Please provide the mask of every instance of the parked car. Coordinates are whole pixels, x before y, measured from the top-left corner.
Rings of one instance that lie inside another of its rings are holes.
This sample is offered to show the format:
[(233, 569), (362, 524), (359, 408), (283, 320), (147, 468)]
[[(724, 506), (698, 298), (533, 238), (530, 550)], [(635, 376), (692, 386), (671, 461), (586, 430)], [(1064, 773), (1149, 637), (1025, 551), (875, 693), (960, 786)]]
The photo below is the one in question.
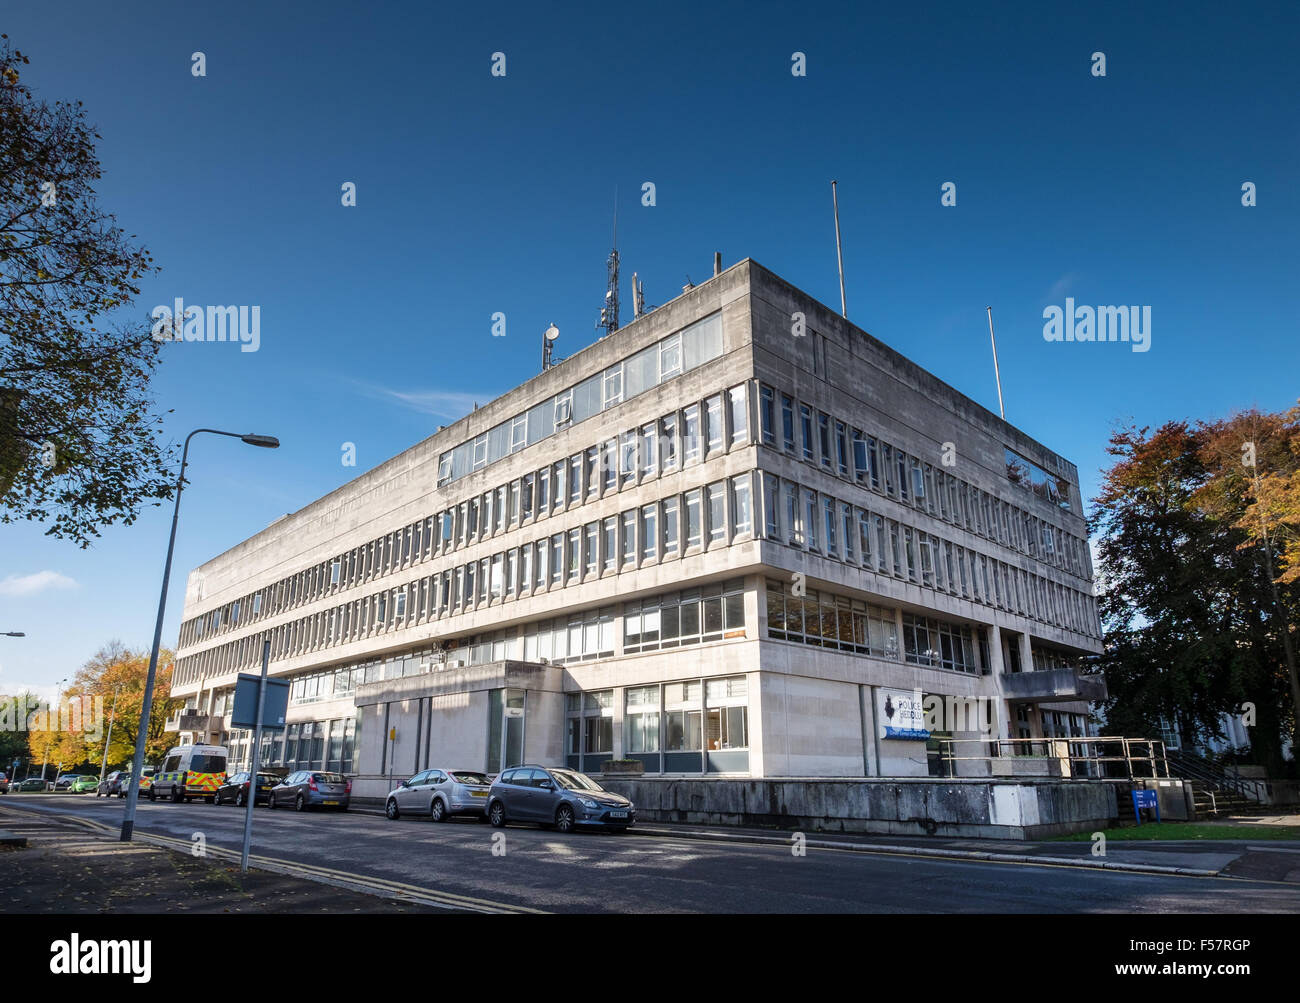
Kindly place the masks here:
[[(239, 806), (245, 806), (250, 780), (250, 773), (245, 771), (229, 777), (217, 790), (214, 802), (218, 805), (229, 802)], [(272, 788), (279, 782), (279, 778), (259, 772), (256, 797), (256, 803), (267, 803)]]
[(0, 794), (8, 793), (10, 782), (6, 774), (0, 771)]
[(122, 770), (109, 772), (98, 784), (96, 788), (96, 797), (103, 796), (112, 796), (118, 794), (120, 787), (124, 781), (129, 781), (130, 772)]
[(99, 783), (99, 777), (90, 775), (81, 775), (75, 779), (70, 788), (72, 793), (83, 793), (96, 791)]
[(635, 809), (631, 801), (617, 794), (606, 791), (592, 779), (577, 771), (531, 765), (525, 765), (503, 771), (490, 788), (487, 812), (488, 819), (493, 826), (500, 827), (510, 822), (532, 822), (567, 833), (578, 827), (592, 827), (622, 832), (635, 823)]
[(342, 811), (348, 810), (350, 800), (351, 782), (338, 773), (306, 770), (294, 772), (270, 790), (267, 807), (273, 808), (291, 803), (297, 811), (304, 811), (311, 807), (326, 806), (335, 807)]
[(10, 788), (15, 792), (48, 792), (54, 789), (52, 782), (39, 777), (28, 777), (16, 785)]
[(427, 815), (437, 823), (456, 815), (471, 815), (485, 817), (491, 782), (485, 773), (468, 770), (438, 768), (424, 771), (403, 782), (387, 796), (385, 808), (387, 818), (396, 819), (402, 814)]
[(188, 801), (194, 797), (202, 797), (210, 803), (215, 799), (216, 789), (226, 780), (227, 750), (224, 746), (195, 744), (175, 747), (169, 751), (161, 769), (153, 778), (148, 795), (151, 800), (167, 796), (174, 802)]
[(78, 779), (78, 775), (69, 773), (65, 773), (58, 776), (54, 784), (54, 790), (65, 790), (70, 789), (71, 785)]

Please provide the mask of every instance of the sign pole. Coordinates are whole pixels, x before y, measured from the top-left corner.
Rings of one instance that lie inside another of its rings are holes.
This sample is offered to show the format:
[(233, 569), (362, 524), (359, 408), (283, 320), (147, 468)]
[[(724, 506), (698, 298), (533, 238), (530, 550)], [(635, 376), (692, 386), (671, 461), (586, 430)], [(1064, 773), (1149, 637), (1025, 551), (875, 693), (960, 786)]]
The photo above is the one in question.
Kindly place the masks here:
[(266, 687), (271, 643), (268, 637), (264, 642), (262, 658), (261, 680), (259, 686), (257, 708), (251, 757), (251, 768), (249, 784), (249, 793), (246, 799), (246, 814), (241, 855), (241, 873), (247, 873), (251, 839), (253, 815), (258, 787), (258, 773), (260, 765), (260, 739), (262, 731), (266, 692)]

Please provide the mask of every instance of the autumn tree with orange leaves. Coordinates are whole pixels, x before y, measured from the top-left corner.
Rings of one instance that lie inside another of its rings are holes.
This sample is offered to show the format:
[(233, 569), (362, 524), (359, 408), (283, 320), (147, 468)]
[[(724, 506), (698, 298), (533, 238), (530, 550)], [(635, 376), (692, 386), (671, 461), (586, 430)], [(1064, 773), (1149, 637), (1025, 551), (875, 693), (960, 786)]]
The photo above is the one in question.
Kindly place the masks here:
[(1162, 719), (1176, 723), (1186, 740), (1221, 737), (1220, 714), (1243, 714), (1255, 759), (1275, 777), (1296, 769), (1284, 761), (1284, 742), (1294, 739), (1300, 688), (1296, 667), (1296, 610), (1300, 608), (1300, 407), (1272, 415), (1255, 409), (1216, 421), (1170, 422), (1157, 429), (1126, 427), (1113, 433), (1108, 451), (1116, 460), (1105, 474), (1089, 523), (1098, 539), (1099, 605), (1107, 642), (1102, 661), (1110, 692), (1104, 708), (1113, 731), (1131, 734), (1155, 734)]

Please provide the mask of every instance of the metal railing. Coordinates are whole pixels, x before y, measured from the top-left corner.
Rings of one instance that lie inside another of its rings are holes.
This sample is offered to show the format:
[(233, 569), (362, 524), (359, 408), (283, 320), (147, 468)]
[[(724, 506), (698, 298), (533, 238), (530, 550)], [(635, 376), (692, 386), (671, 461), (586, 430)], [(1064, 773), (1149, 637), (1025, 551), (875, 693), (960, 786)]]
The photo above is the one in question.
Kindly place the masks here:
[[(1059, 764), (1059, 775), (1119, 780), (1168, 778), (1170, 774), (1164, 743), (1160, 740), (1117, 736), (1088, 737), (1071, 736), (1005, 739), (971, 738), (966, 739), (938, 738), (940, 767), (944, 776), (961, 776), (963, 771), (956, 764), (964, 762), (983, 762), (992, 773), (994, 763), (1038, 759)], [(972, 754), (965, 747), (975, 746)]]

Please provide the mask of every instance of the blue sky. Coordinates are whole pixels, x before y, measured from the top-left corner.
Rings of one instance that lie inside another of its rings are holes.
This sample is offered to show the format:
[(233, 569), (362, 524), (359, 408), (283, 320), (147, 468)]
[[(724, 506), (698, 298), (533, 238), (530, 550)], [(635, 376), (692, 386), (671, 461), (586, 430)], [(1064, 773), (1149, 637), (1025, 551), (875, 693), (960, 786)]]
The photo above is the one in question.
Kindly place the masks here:
[[(102, 135), (100, 200), (161, 264), (135, 304), (142, 319), (158, 303), (259, 305), (261, 349), (246, 353), (231, 344), (170, 344), (154, 388), (175, 442), (198, 425), (278, 435), (283, 448), (263, 451), (212, 436), (195, 439), (163, 641), (175, 641), (187, 571), (537, 372), (540, 331), (556, 322), (563, 356), (594, 340), (616, 187), (627, 318), (632, 270), (642, 275), (648, 302), (661, 304), (710, 274), (715, 249), (728, 265), (748, 255), (834, 307), (839, 300), (829, 182), (838, 179), (850, 319), (986, 406), (997, 408), (984, 307), (994, 307), (1008, 419), (1079, 465), (1085, 498), (1094, 493), (1112, 423), (1218, 416), (1250, 405), (1279, 410), (1296, 400), (1300, 67), (1291, 51), (1300, 23), (1295, 4), (929, 5), (919, 12), (882, 4), (480, 5), (298, 3), (189, 5), (63, 3), (57, 16), (37, 5), (8, 5), (1, 29), (32, 59), (25, 78), (44, 98), (81, 99)], [(27, 639), (0, 638), (0, 691), (65, 678), (112, 637), (139, 648), (151, 641), (170, 510), (151, 509), (132, 527), (110, 528), (90, 551), (44, 537), (38, 525), (0, 527), (0, 630), (26, 630)], [(1151, 305), (1152, 348), (1044, 342), (1043, 309), (1069, 297), (1088, 305)], [(491, 338), (490, 316), (506, 313), (507, 337)], [(1241, 206), (1242, 182), (1256, 183), (1258, 206)], [(940, 185), (955, 182), (957, 206), (940, 206)], [(357, 207), (339, 204), (345, 181), (357, 184)], [(657, 206), (640, 205), (642, 182), (656, 184)], [(343, 442), (356, 443), (357, 467), (341, 465)], [(1106, 53), (1106, 77), (1092, 76), (1092, 52)], [(807, 76), (791, 75), (793, 52), (806, 53)], [(495, 51), (506, 53), (506, 77), (489, 73)], [(193, 52), (205, 53), (206, 77), (191, 76)]]

